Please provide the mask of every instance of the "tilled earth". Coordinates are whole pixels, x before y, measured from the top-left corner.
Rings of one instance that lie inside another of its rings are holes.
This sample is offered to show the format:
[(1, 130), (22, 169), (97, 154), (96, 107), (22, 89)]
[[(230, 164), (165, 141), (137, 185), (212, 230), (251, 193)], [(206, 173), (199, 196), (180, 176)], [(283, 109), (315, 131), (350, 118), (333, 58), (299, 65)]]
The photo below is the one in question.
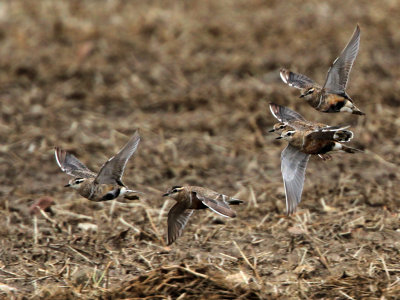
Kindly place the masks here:
[[(15, 1), (0, 2), (0, 297), (22, 299), (112, 299), (116, 298), (181, 299), (264, 299), (277, 298), (394, 299), (400, 296), (400, 189), (398, 185), (400, 158), (400, 54), (400, 4), (396, 1), (210, 1)], [(328, 162), (314, 157), (309, 162), (302, 200), (295, 216), (285, 217), (284, 191), (280, 171), (280, 153), (286, 144), (267, 132), (275, 121), (268, 109), (269, 101), (288, 106), (310, 119), (330, 124), (351, 125), (355, 136), (349, 145), (366, 150), (360, 154), (337, 154)], [(143, 137), (138, 150), (127, 166), (123, 180), (128, 186), (143, 192), (139, 201), (92, 203), (64, 186), (70, 178), (56, 166), (53, 152), (56, 145), (72, 152), (95, 171), (123, 145), (137, 127)], [(353, 68), (347, 91), (367, 117), (344, 114), (321, 114), (299, 99), (299, 91), (286, 86), (279, 78), (279, 68), (285, 67), (308, 75), (322, 84), (329, 66), (347, 43), (357, 23), (362, 31), (360, 52)], [(175, 201), (160, 197), (171, 186), (184, 184), (204, 186), (244, 200), (245, 204), (235, 208), (238, 215), (236, 219), (224, 219), (209, 211), (198, 211), (190, 220), (182, 237), (168, 248), (165, 243), (167, 211)], [(54, 202), (49, 210), (42, 212), (30, 208), (34, 202), (45, 198)]]

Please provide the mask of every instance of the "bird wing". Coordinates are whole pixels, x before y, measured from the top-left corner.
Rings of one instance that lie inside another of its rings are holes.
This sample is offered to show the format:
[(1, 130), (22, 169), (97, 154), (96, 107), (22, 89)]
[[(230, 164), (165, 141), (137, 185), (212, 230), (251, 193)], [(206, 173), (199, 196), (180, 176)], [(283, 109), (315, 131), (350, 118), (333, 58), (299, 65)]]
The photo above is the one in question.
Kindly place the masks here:
[(207, 193), (192, 191), (193, 195), (194, 196), (198, 199), (205, 205), (213, 211), (220, 215), (224, 217), (232, 217), (230, 218), (236, 217), (236, 212), (231, 209), (227, 201), (227, 200), (231, 197), (211, 191), (213, 192), (208, 191)]
[(299, 150), (289, 144), (282, 152), (281, 157), (281, 170), (285, 188), (287, 213), (292, 214), (301, 200), (301, 196), (303, 188), (306, 168), (310, 155), (299, 151)]
[(315, 140), (323, 140), (327, 141), (330, 140), (334, 140), (334, 136), (336, 131), (316, 131), (308, 134), (307, 137), (312, 139)]
[(304, 119), (304, 117), (298, 113), (288, 108), (274, 103), (270, 103), (270, 110), (274, 117), (284, 124), (286, 124), (295, 129), (300, 130), (308, 129), (311, 126), (315, 126), (310, 122)]
[(312, 138), (315, 139), (326, 140), (330, 140), (334, 139), (334, 136), (336, 132), (341, 131), (345, 132), (351, 135), (352, 135), (352, 132), (346, 129), (350, 127), (349, 125), (345, 126), (329, 126), (321, 128), (318, 129), (308, 134), (307, 136)]
[(337, 126), (338, 127), (332, 127), (322, 128), (319, 130), (312, 132), (307, 135), (307, 139), (308, 138), (315, 140), (335, 141), (342, 142), (346, 142), (350, 141), (353, 137), (354, 135), (352, 131), (346, 129), (350, 126), (341, 127)]
[(170, 210), (168, 214), (168, 225), (167, 244), (169, 245), (173, 243), (178, 237), (182, 235), (183, 230), (185, 227), (189, 219), (193, 213), (193, 209), (186, 209), (186, 205), (181, 202), (177, 202)]
[(127, 143), (116, 155), (111, 158), (104, 164), (100, 170), (98, 175), (95, 181), (100, 184), (116, 184), (123, 185), (121, 179), (123, 173), (127, 162), (137, 149), (138, 145), (140, 141), (140, 137), (138, 131), (136, 131), (131, 138)]
[(324, 86), (325, 90), (330, 93), (341, 94), (345, 93), (346, 88), (350, 72), (359, 50), (360, 42), (360, 29), (358, 25), (357, 26), (352, 37), (338, 58), (334, 61), (332, 65), (328, 71), (327, 77)]
[(296, 120), (306, 121), (303, 116), (302, 116), (298, 113), (288, 108), (274, 103), (270, 103), (270, 109), (275, 118), (279, 120), (280, 122), (287, 123), (291, 121)]
[(95, 178), (97, 174), (89, 169), (72, 154), (65, 151), (58, 147), (55, 147), (55, 158), (57, 163), (61, 170), (71, 176), (82, 178)]
[(320, 126), (319, 131), (333, 131), (344, 130), (350, 127), (350, 125), (346, 125), (344, 126), (340, 125), (336, 126), (331, 126), (325, 125), (327, 126), (321, 127)]
[(304, 75), (292, 72), (289, 70), (282, 68), (280, 71), (280, 76), (283, 82), (284, 82), (290, 86), (293, 87), (300, 89), (305, 89), (309, 88), (313, 86), (317, 86), (317, 84), (311, 79)]

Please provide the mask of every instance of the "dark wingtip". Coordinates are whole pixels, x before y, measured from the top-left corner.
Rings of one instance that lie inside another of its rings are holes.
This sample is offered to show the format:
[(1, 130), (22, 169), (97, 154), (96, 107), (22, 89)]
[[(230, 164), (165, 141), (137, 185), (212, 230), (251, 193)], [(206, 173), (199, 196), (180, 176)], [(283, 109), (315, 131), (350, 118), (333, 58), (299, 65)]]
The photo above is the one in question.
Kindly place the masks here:
[(296, 207), (292, 208), (293, 207), (289, 207), (287, 210), (286, 214), (288, 217), (292, 216), (295, 212), (296, 211)]
[(364, 112), (357, 110), (358, 111), (354, 110), (353, 109), (352, 114), (359, 115), (366, 115)]
[(167, 235), (167, 239), (166, 240), (167, 246), (169, 246), (175, 242), (176, 238), (171, 237)]
[(231, 205), (238, 205), (244, 203), (244, 201), (239, 199), (232, 199), (227, 202)]
[(288, 84), (288, 80), (289, 78), (290, 72), (289, 70), (285, 68), (281, 68), (280, 71), (280, 76), (282, 80), (285, 84)]
[(60, 152), (64, 151), (61, 147), (57, 146), (55, 146), (54, 149), (56, 152)]
[(280, 107), (281, 106), (275, 103), (271, 102), (270, 101), (269, 108), (270, 106), (270, 110), (274, 117), (278, 119), (278, 120), (281, 119), (277, 116), (279, 113)]
[(141, 138), (140, 134), (139, 129), (136, 129), (133, 135), (134, 137), (140, 141), (141, 139)]
[(130, 200), (140, 200), (139, 196), (135, 195), (129, 196), (131, 195), (124, 195), (124, 198)]
[(360, 149), (349, 147), (347, 147), (347, 146), (342, 149), (342, 150), (348, 153), (354, 154), (355, 153), (364, 153), (364, 151)]
[(58, 155), (61, 150), (61, 148), (57, 146), (55, 146), (54, 149), (56, 157), (56, 159)]

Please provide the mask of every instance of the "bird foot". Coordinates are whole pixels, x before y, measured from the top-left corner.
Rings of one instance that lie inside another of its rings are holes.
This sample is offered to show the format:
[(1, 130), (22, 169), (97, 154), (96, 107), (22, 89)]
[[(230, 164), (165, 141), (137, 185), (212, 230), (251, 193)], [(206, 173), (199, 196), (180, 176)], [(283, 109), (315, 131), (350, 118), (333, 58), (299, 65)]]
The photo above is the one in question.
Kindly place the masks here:
[(331, 160), (332, 158), (332, 156), (328, 154), (318, 154), (319, 157), (324, 161)]

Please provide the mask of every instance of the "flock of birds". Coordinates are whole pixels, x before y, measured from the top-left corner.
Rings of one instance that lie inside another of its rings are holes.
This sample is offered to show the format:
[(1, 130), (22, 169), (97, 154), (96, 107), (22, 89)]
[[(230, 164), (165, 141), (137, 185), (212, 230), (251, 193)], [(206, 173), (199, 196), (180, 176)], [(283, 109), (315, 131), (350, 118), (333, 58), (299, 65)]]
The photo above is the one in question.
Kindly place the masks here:
[[(298, 113), (286, 107), (271, 103), (270, 108), (272, 114), (278, 121), (270, 131), (278, 135), (277, 139), (283, 139), (288, 141), (288, 145), (281, 153), (281, 170), (285, 189), (287, 213), (292, 214), (301, 200), (306, 168), (310, 155), (317, 155), (324, 160), (331, 158), (329, 152), (340, 151), (350, 153), (354, 153), (362, 151), (343, 145), (354, 137), (352, 132), (346, 128), (350, 126), (331, 126), (306, 120)], [(124, 147), (104, 164), (98, 173), (91, 171), (73, 155), (57, 147), (55, 149), (55, 155), (56, 161), (62, 171), (74, 177), (66, 186), (74, 189), (82, 196), (92, 201), (107, 201), (122, 197), (131, 200), (138, 199), (137, 191), (128, 189), (122, 181), (122, 177), (127, 162), (137, 149), (140, 141), (140, 137), (137, 130)], [(329, 113), (348, 112), (358, 115), (365, 115), (355, 105), (346, 92), (346, 87), (351, 69), (358, 52), (360, 43), (360, 29), (357, 25), (352, 37), (340, 55), (333, 63), (328, 72), (325, 82), (322, 87), (306, 76), (282, 68), (280, 72), (281, 79), (288, 85), (301, 90), (300, 98), (304, 98), (310, 106), (321, 112)], [(237, 205), (244, 202), (203, 187), (191, 186), (174, 186), (162, 196), (173, 198), (177, 202), (169, 211), (168, 218), (167, 245), (172, 244), (182, 233), (189, 219), (195, 210), (207, 208), (225, 217), (233, 218), (237, 214), (228, 205)]]

